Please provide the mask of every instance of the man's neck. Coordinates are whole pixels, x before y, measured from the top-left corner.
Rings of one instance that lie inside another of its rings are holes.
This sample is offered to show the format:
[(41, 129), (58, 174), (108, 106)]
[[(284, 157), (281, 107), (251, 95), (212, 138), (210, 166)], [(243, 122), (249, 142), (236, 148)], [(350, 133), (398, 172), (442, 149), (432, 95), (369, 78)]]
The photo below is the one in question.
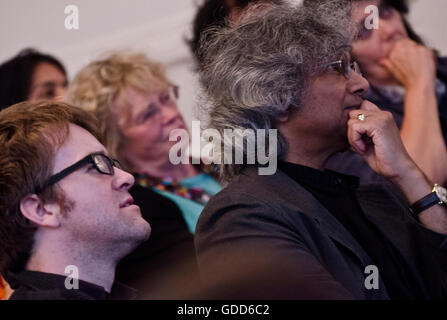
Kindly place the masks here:
[(319, 143), (318, 139), (310, 139), (294, 139), (294, 141), (289, 142), (288, 151), (283, 160), (288, 162), (298, 164), (309, 167), (319, 170), (323, 170), (329, 158), (339, 151), (338, 148), (328, 148), (328, 142)]
[(60, 275), (73, 277), (73, 270), (66, 267), (74, 265), (77, 269), (79, 280), (91, 283), (104, 288), (105, 291), (110, 292), (113, 285), (115, 274), (115, 269), (119, 258), (115, 257), (116, 252), (104, 252), (98, 255), (97, 252), (90, 252), (84, 249), (76, 248), (76, 246), (68, 247), (64, 247), (60, 245), (62, 242), (51, 241), (52, 244), (43, 244), (36, 241), (33, 249), (33, 253), (30, 257), (25, 270), (36, 271)]
[(39, 257), (34, 255), (30, 259), (29, 263), (27, 265), (26, 270), (32, 271), (36, 271), (60, 275), (66, 277), (70, 276), (71, 277), (76, 276), (72, 268), (66, 268), (69, 266), (73, 266), (77, 268), (79, 280), (91, 283), (104, 288), (104, 290), (110, 293), (114, 281), (116, 264), (111, 265), (110, 263), (95, 262), (95, 264), (84, 264), (74, 261), (68, 261), (70, 260), (56, 262), (53, 259), (51, 263), (46, 263), (43, 257)]
[(277, 125), (280, 132), (287, 142), (287, 153), (283, 160), (292, 163), (298, 164), (320, 170), (324, 169), (327, 162), (330, 157), (348, 147), (347, 139), (336, 135), (336, 133), (331, 134), (328, 132), (318, 132), (318, 128), (312, 127), (312, 119), (309, 119), (309, 116), (303, 116), (297, 112), (292, 112), (286, 121), (279, 122)]

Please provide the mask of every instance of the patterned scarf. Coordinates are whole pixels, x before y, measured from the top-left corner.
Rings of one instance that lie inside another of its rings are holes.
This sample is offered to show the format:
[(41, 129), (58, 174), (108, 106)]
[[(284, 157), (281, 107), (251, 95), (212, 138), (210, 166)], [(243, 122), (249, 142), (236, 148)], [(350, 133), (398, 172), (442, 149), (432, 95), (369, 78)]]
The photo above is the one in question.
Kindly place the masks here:
[[(182, 185), (178, 182), (174, 182), (169, 179), (157, 179), (150, 176), (146, 174), (140, 174), (135, 176), (135, 180), (137, 185), (147, 188), (153, 187), (160, 191), (169, 192), (181, 197), (188, 199), (197, 203), (201, 205), (206, 205), (209, 200), (213, 194), (209, 193), (200, 187), (186, 187)], [(213, 171), (212, 166), (201, 166), (201, 173), (212, 175)]]

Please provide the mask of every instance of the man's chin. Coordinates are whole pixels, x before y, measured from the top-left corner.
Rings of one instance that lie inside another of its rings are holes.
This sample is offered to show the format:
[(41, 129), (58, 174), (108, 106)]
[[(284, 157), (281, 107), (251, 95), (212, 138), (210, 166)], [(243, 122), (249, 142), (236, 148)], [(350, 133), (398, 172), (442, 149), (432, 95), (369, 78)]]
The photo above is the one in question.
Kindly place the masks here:
[(145, 220), (141, 218), (131, 224), (133, 225), (128, 227), (132, 228), (128, 232), (132, 234), (132, 237), (137, 244), (137, 245), (148, 240), (150, 238), (151, 232), (151, 227), (149, 223)]
[(151, 228), (150, 224), (146, 221), (144, 219), (144, 224), (143, 222), (141, 226), (139, 226), (141, 229), (140, 237), (139, 238), (140, 242), (142, 242), (146, 241), (150, 238), (151, 232), (152, 231)]

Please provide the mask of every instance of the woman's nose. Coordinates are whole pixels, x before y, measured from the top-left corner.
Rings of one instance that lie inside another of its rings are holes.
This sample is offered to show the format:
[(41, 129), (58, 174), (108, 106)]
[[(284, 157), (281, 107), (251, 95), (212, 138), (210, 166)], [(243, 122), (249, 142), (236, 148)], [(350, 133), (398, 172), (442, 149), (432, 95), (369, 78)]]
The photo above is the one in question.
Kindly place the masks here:
[(163, 124), (165, 125), (169, 124), (177, 119), (180, 115), (176, 104), (174, 105), (169, 106), (165, 106), (162, 108), (163, 112)]
[(384, 19), (381, 19), (379, 25), (379, 30), (376, 30), (380, 33), (379, 34), (381, 40), (386, 42), (390, 41), (394, 41), (399, 35), (393, 23)]

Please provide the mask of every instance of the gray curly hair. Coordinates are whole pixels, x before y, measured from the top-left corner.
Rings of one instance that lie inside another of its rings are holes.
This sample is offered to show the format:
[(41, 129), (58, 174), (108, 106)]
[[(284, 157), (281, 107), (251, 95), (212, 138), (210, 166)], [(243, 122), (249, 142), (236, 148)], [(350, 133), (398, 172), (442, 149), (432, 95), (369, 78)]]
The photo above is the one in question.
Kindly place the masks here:
[[(293, 7), (286, 5), (278, 6), (261, 4), (248, 10), (236, 26), (210, 29), (202, 36), (201, 52), (205, 60), (199, 72), (200, 82), (203, 89), (201, 111), (208, 116), (207, 125), (221, 133), (226, 129), (241, 130), (274, 129), (276, 120), (286, 115), (291, 111), (302, 107), (301, 100), (312, 76), (326, 72), (328, 63), (339, 59), (341, 55), (350, 51), (350, 44), (353, 37), (352, 27), (349, 20), (349, 8), (344, 1), (335, 0), (328, 3), (324, 3), (310, 7)], [(226, 181), (238, 174), (244, 165), (230, 164), (218, 165), (221, 178)], [(287, 152), (287, 142), (278, 131), (277, 156), (280, 160)], [(241, 152), (247, 157), (247, 144), (245, 140), (242, 145), (232, 147), (234, 152)]]

